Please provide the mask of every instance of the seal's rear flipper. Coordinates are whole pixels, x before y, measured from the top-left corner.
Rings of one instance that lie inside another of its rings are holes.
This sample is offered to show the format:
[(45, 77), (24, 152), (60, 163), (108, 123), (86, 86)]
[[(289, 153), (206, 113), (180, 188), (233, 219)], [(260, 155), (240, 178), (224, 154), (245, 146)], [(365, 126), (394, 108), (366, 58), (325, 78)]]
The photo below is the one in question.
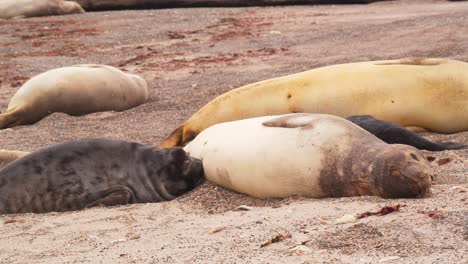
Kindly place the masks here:
[(182, 125), (175, 129), (164, 141), (160, 146), (160, 148), (167, 148), (180, 146), (185, 142), (181, 142), (183, 141), (183, 137), (184, 125), (183, 123)]
[(16, 118), (14, 117), (12, 112), (5, 112), (7, 113), (0, 114), (0, 129), (8, 128), (9, 127), (16, 122)]
[(123, 205), (128, 204), (133, 202), (135, 198), (135, 196), (132, 190), (128, 187), (119, 185), (120, 186), (115, 186), (109, 189), (102, 192), (104, 196), (104, 197), (86, 205), (85, 207), (87, 208), (97, 206), (110, 206)]

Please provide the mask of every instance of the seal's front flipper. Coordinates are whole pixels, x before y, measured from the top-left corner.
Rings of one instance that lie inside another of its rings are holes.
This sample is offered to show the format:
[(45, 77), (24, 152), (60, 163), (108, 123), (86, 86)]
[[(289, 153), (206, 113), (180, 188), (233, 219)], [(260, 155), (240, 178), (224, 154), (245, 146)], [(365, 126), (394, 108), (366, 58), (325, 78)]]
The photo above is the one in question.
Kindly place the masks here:
[(405, 128), (416, 133), (423, 132), (428, 132), (430, 131), (425, 128), (417, 126), (405, 126)]
[(303, 113), (299, 113), (297, 114), (289, 114), (278, 117), (273, 118), (269, 120), (263, 122), (262, 125), (268, 127), (294, 128), (297, 128), (310, 126), (311, 122), (314, 118), (309, 114)]
[(128, 204), (133, 202), (135, 198), (133, 191), (129, 188), (125, 186), (122, 186), (118, 185), (120, 186), (115, 186), (109, 189), (102, 192), (103, 194), (103, 198), (101, 198), (93, 202), (86, 205), (86, 208), (97, 206), (110, 206), (123, 205)]

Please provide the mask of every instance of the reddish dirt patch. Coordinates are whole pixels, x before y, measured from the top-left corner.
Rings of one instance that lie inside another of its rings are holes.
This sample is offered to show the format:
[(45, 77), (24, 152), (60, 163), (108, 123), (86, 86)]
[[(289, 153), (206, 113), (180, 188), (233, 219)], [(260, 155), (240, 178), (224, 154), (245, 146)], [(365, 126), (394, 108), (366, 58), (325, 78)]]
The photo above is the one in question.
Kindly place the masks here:
[(251, 17), (238, 18), (230, 17), (228, 18), (224, 18), (208, 26), (207, 25), (207, 29), (214, 29), (210, 31), (212, 41), (219, 41), (249, 36), (255, 36), (255, 31), (260, 27), (270, 26), (274, 24), (265, 18)]
[(229, 65), (233, 65), (237, 62), (246, 58), (265, 57), (272, 56), (278, 53), (287, 51), (287, 49), (281, 49), (264, 48), (256, 50), (250, 50), (244, 53), (236, 53), (218, 54), (214, 56), (203, 56), (192, 59), (174, 59), (167, 62), (157, 63), (151, 63), (146, 66), (154, 69), (158, 69), (162, 71), (174, 71), (185, 68), (190, 68), (205, 69), (219, 66), (220, 64)]
[(62, 47), (51, 50), (45, 51), (35, 51), (19, 52), (8, 54), (1, 56), (0, 57), (7, 58), (31, 57), (37, 57), (41, 56), (45, 57), (60, 56), (67, 56), (71, 57), (78, 56), (83, 53), (84, 49), (90, 51), (88, 47), (82, 44), (76, 43), (64, 43), (66, 44)]

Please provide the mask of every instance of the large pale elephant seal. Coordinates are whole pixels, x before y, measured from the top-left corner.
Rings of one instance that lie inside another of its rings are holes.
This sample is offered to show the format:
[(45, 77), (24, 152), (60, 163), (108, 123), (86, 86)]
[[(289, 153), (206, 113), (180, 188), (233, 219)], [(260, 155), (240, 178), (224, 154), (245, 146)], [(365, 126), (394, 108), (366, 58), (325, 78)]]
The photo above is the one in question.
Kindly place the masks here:
[(84, 13), (85, 12), (81, 6), (77, 3), (73, 1), (55, 0), (0, 0), (0, 18), (6, 19), (45, 16), (59, 15), (74, 14)]
[(9, 163), (26, 155), (30, 153), (28, 152), (19, 151), (7, 150), (2, 150), (4, 149), (0, 150), (0, 168), (4, 167), (5, 166)]
[(136, 143), (132, 143), (118, 140), (100, 139), (85, 139), (72, 141), (47, 147), (25, 156), (9, 164), (0, 171), (0, 213), (13, 213), (61, 211), (75, 210), (100, 205), (109, 206), (133, 203), (141, 203), (165, 201), (173, 199), (193, 189), (203, 181), (203, 167), (199, 160), (189, 157), (182, 148), (174, 148), (159, 150)]
[(78, 65), (54, 69), (38, 75), (30, 79), (18, 90), (9, 103), (6, 113), (0, 114), (0, 129), (20, 125), (31, 124), (36, 122), (53, 112), (61, 112), (72, 115), (82, 115), (95, 112), (112, 110), (123, 111), (144, 103), (148, 97), (148, 90), (146, 81), (138, 75), (125, 73), (116, 68), (110, 66), (88, 64), (90, 65)]
[(368, 115), (360, 115), (348, 117), (346, 119), (366, 130), (385, 142), (389, 144), (403, 144), (412, 146), (418, 149), (433, 151), (454, 150), (460, 149), (468, 147), (467, 145), (451, 142), (433, 142), (395, 123), (380, 120)]
[(322, 114), (287, 114), (289, 115), (260, 117), (217, 124), (205, 130), (184, 148), (191, 156), (202, 160), (206, 179), (232, 190), (261, 198), (286, 197), (294, 195), (301, 195), (315, 198), (372, 195), (388, 198), (416, 197), (427, 195), (431, 186), (431, 174), (428, 161), (418, 150), (410, 146), (394, 144), (387, 144), (351, 122), (339, 117)]
[(427, 59), (408, 59), (351, 63), (323, 67), (292, 75), (259, 82), (234, 89), (212, 100), (181, 125), (163, 142), (162, 147), (181, 146), (188, 142), (205, 129), (214, 124), (259, 116), (304, 112), (309, 113), (323, 113), (346, 117), (354, 115), (371, 115), (378, 119), (393, 122), (406, 127), (421, 128), (440, 133), (452, 133), (468, 130), (468, 63), (449, 59), (429, 58)]

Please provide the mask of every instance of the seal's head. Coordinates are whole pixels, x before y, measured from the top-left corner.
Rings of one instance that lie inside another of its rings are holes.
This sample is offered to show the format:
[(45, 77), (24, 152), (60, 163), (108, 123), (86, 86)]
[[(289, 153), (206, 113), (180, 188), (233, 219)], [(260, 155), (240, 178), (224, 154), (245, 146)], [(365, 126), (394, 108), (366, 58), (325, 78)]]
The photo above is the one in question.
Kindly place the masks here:
[(159, 171), (157, 175), (158, 179), (153, 181), (155, 184), (157, 189), (162, 190), (160, 193), (163, 197), (169, 200), (179, 196), (193, 189), (201, 184), (204, 179), (204, 175), (202, 163), (199, 159), (193, 158), (186, 153), (183, 148), (176, 147), (161, 150), (157, 153), (161, 153), (160, 162), (162, 162), (163, 166)]
[(416, 149), (410, 146), (397, 144), (393, 144), (387, 149), (381, 153), (376, 157), (379, 161), (382, 171), (376, 175), (376, 184), (381, 196), (385, 198), (404, 198), (421, 197), (429, 194), (432, 181), (432, 176), (429, 164), (426, 158)]

